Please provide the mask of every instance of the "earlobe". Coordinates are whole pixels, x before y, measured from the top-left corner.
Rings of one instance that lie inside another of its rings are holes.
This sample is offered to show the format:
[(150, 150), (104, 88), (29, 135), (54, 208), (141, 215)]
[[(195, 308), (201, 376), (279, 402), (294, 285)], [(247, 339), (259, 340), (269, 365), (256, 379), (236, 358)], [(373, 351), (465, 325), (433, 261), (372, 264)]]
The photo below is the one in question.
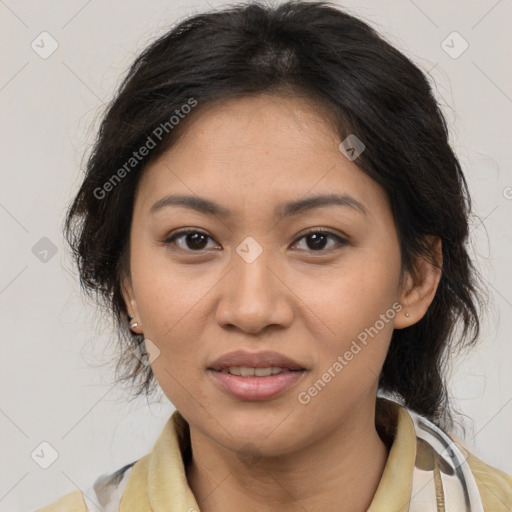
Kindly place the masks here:
[(123, 298), (125, 303), (127, 314), (127, 318), (130, 328), (134, 333), (138, 334), (142, 333), (141, 329), (142, 325), (140, 318), (131, 280), (130, 276), (126, 276), (121, 283), (121, 289)]
[(422, 256), (417, 258), (414, 271), (407, 272), (400, 294), (400, 302), (402, 309), (395, 318), (394, 326), (396, 330), (411, 326), (419, 321), (426, 313), (435, 296), (442, 274), (442, 250), (441, 239), (438, 237), (430, 237), (429, 241), (431, 249), (432, 259)]

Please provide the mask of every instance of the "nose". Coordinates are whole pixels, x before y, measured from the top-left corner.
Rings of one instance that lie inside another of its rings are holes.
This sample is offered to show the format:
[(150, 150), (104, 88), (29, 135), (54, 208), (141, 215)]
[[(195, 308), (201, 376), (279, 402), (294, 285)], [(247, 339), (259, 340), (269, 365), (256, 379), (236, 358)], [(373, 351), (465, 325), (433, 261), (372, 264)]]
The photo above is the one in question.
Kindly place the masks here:
[(225, 328), (237, 328), (247, 333), (256, 334), (271, 326), (283, 328), (289, 326), (293, 320), (294, 310), (292, 303), (293, 293), (287, 284), (284, 273), (272, 257), (270, 249), (265, 249), (255, 260), (234, 253), (232, 269), (220, 289), (220, 295), (216, 310), (215, 318), (220, 325)]

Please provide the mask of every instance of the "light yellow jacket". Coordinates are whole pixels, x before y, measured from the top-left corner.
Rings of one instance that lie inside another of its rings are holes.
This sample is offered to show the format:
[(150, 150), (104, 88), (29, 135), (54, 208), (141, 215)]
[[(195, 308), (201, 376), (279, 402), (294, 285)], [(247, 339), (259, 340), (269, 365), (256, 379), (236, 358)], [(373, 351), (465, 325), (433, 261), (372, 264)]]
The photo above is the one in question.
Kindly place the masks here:
[[(479, 502), (478, 508), (458, 505), (449, 498), (450, 477), (446, 476), (447, 467), (444, 459), (437, 456), (428, 444), (420, 439), (415, 425), (419, 417), (404, 407), (394, 404), (398, 418), (396, 432), (380, 482), (368, 512), (413, 512), (417, 511), (461, 512), (480, 510), (487, 512), (512, 512), (512, 477), (499, 469), (490, 466), (471, 454), (466, 454), (468, 473), (474, 477), (473, 483)], [(117, 472), (115, 477), (98, 479), (94, 491), (84, 492), (76, 490), (67, 494), (51, 505), (41, 508), (36, 512), (84, 512), (96, 510), (89, 499), (101, 505), (103, 512), (201, 512), (187, 481), (183, 459), (183, 454), (191, 439), (185, 434), (185, 421), (177, 410), (170, 417), (151, 452), (134, 463)]]

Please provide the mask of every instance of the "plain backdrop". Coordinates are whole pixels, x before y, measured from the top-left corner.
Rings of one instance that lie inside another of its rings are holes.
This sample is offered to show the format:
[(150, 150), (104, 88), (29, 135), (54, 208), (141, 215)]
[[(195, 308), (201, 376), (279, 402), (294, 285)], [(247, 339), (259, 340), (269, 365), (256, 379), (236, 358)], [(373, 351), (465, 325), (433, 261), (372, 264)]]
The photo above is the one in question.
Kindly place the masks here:
[[(140, 50), (182, 17), (226, 4), (214, 0), (128, 1), (65, 1), (37, 2), (4, 0), (0, 2), (1, 71), (0, 80), (1, 124), (1, 176), (0, 199), (1, 253), (0, 292), (1, 321), (0, 440), (0, 511), (28, 511), (44, 505), (73, 490), (89, 486), (98, 475), (115, 470), (148, 453), (174, 407), (160, 394), (149, 404), (143, 399), (129, 402), (124, 389), (113, 385), (113, 369), (108, 366), (113, 350), (110, 322), (99, 319), (93, 306), (84, 301), (60, 231), (66, 207), (79, 186), (84, 152), (90, 148), (104, 104), (110, 100), (126, 69)], [(466, 443), (476, 455), (493, 465), (512, 474), (512, 388), (511, 325), (512, 291), (510, 269), (512, 250), (510, 223), (512, 209), (511, 136), (511, 0), (476, 1), (364, 0), (338, 3), (371, 24), (430, 75), (451, 131), (451, 140), (466, 173), (474, 199), (475, 213), (471, 220), (472, 255), (476, 259), (492, 295), (478, 350), (456, 360), (451, 377), (451, 392), (466, 429)]]

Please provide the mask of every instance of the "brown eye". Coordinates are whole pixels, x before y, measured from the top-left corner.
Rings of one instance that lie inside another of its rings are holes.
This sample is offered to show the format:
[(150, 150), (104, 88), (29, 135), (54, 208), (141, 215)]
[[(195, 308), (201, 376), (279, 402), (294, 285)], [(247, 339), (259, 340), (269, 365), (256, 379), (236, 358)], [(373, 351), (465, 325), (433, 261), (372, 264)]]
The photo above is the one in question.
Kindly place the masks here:
[[(180, 249), (187, 251), (197, 252), (206, 249), (207, 241), (212, 238), (204, 232), (193, 230), (186, 230), (178, 232), (167, 238), (163, 241), (166, 245), (175, 244)], [(178, 243), (175, 241), (181, 241)]]
[[(306, 242), (306, 249), (315, 252), (328, 252), (328, 250), (333, 248), (333, 245), (326, 250), (325, 248), (328, 243), (329, 239), (337, 241), (337, 245), (345, 245), (349, 242), (343, 238), (333, 233), (326, 231), (321, 231), (317, 230), (308, 232), (298, 239), (299, 241), (304, 239)], [(335, 242), (334, 247), (337, 246)]]
[[(201, 231), (195, 230), (182, 230), (166, 238), (163, 242), (166, 245), (175, 245), (180, 250), (192, 252), (199, 252), (208, 249), (208, 239), (213, 240), (209, 235)], [(347, 240), (334, 233), (327, 231), (322, 231), (317, 229), (304, 234), (297, 241), (305, 240), (306, 241), (304, 250), (312, 252), (328, 252), (338, 246), (343, 246), (348, 244)], [(329, 240), (334, 241), (329, 247)]]

